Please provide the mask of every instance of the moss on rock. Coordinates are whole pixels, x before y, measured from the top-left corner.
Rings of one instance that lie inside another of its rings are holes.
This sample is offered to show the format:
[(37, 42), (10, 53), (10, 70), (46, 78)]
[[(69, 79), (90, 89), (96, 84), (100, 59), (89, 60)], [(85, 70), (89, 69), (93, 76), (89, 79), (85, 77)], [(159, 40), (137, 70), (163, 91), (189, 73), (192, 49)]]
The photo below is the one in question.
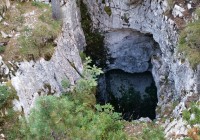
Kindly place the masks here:
[(110, 7), (109, 6), (105, 6), (104, 9), (106, 13), (110, 16), (112, 15), (112, 12)]

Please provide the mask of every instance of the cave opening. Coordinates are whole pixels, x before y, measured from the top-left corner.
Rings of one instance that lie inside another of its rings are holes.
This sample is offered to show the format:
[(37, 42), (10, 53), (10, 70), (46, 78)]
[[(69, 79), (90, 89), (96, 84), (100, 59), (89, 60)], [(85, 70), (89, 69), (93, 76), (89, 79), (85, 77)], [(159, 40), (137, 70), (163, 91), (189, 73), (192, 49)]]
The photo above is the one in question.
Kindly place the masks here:
[(87, 44), (85, 52), (87, 56), (91, 56), (94, 64), (103, 69), (104, 74), (99, 77), (96, 97), (97, 103), (102, 104), (110, 103), (114, 108), (116, 112), (122, 113), (123, 118), (129, 121), (138, 119), (142, 117), (147, 117), (152, 120), (156, 118), (156, 107), (158, 102), (156, 85), (152, 74), (156, 75), (156, 65), (159, 64), (159, 59), (162, 54), (158, 43), (153, 39), (153, 35), (149, 33), (142, 33), (138, 31), (131, 29), (120, 29), (108, 32), (101, 35), (91, 35), (96, 38), (91, 41), (87, 41)]
[[(158, 44), (154, 39), (152, 34), (147, 32), (141, 32), (137, 30), (129, 28), (118, 28), (104, 31), (100, 29), (95, 29), (91, 28), (92, 20), (85, 4), (81, 1), (80, 5), (80, 9), (82, 14), (81, 22), (82, 26), (85, 36), (87, 46), (85, 48), (84, 52), (86, 56), (90, 56), (92, 59), (92, 63), (91, 65), (95, 64), (97, 66), (103, 68), (104, 74), (99, 77), (96, 97), (98, 103), (102, 104), (109, 103), (113, 105), (116, 111), (122, 113), (124, 120), (133, 120), (138, 119), (141, 117), (148, 117), (153, 120), (156, 116), (155, 110), (158, 102), (157, 95), (157, 90), (155, 82), (153, 76), (157, 75), (156, 74), (156, 65), (160, 65), (159, 59), (162, 54), (160, 48)], [(84, 54), (83, 57), (84, 60)]]
[(162, 54), (158, 43), (153, 39), (153, 35), (148, 33), (142, 33), (138, 31), (130, 29), (121, 29), (112, 31), (105, 34), (104, 39), (104, 48), (107, 52), (105, 61), (106, 65), (103, 69), (105, 73), (100, 76), (97, 91), (97, 103), (103, 104), (110, 103), (114, 108), (116, 112), (122, 113), (123, 119), (130, 121), (138, 119), (142, 117), (147, 117), (153, 120), (156, 118), (156, 109), (158, 101), (157, 94), (157, 89), (152, 72), (156, 77), (156, 65), (159, 64), (159, 59)]
[(99, 79), (99, 84), (97, 94), (97, 102), (103, 105), (103, 104), (110, 103), (114, 108), (116, 112), (122, 113), (123, 119), (127, 120), (129, 121), (138, 119), (142, 117), (148, 117), (152, 120), (156, 118), (156, 114), (155, 110), (157, 105), (158, 100), (157, 97), (157, 89), (153, 78), (151, 72), (135, 73), (128, 73), (118, 69), (114, 69), (116, 70), (111, 70), (102, 75)]

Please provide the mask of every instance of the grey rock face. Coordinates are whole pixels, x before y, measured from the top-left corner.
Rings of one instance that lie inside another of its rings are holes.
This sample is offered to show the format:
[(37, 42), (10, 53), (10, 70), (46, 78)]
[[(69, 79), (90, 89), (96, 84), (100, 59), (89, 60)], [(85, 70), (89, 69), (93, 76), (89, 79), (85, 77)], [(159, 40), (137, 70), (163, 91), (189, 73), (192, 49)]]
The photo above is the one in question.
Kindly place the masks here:
[(62, 7), (63, 15), (63, 22), (64, 20), (62, 32), (59, 36), (57, 40), (57, 46), (55, 51), (50, 61), (45, 61), (43, 58), (36, 62), (30, 61), (32, 62), (22, 62), (18, 64), (19, 69), (16, 73), (16, 76), (12, 77), (12, 84), (16, 90), (19, 97), (19, 101), (15, 101), (16, 108), (20, 109), (23, 108), (26, 116), (29, 113), (30, 109), (34, 104), (36, 98), (40, 95), (53, 94), (55, 93), (60, 94), (62, 91), (61, 81), (67, 79), (70, 81), (71, 85), (74, 85), (75, 81), (80, 77), (77, 71), (80, 72), (83, 70), (82, 63), (79, 54), (78, 48), (82, 49), (85, 44), (85, 39), (79, 21), (80, 17), (79, 11), (74, 0), (69, 0), (66, 5)]
[[(162, 100), (162, 105), (176, 98), (180, 98), (183, 87), (182, 85), (185, 85), (184, 90), (192, 90), (195, 92), (200, 92), (196, 89), (199, 89), (196, 82), (195, 82), (198, 76), (197, 73), (200, 73), (192, 70), (187, 62), (181, 63), (177, 54), (177, 47), (178, 35), (176, 29), (176, 25), (173, 20), (164, 15), (164, 14), (168, 8), (167, 1), (161, 1), (163, 0), (155, 1), (145, 0), (140, 4), (136, 6), (128, 4), (130, 0), (120, 1), (122, 0), (108, 1), (104, 4), (99, 0), (98, 2), (91, 0), (85, 0), (86, 5), (87, 4), (92, 17), (94, 27), (98, 28), (103, 31), (111, 32), (115, 32), (116, 30), (127, 29), (133, 29), (139, 31), (143, 33), (148, 33), (152, 34), (154, 39), (159, 45), (161, 50), (161, 54), (151, 59), (153, 66), (152, 72), (158, 89), (159, 89), (158, 94), (159, 97), (163, 95), (166, 97), (166, 100)], [(113, 15), (109, 16), (104, 10), (104, 6), (110, 6)], [(174, 97), (172, 99), (166, 96), (170, 94)], [(181, 70), (184, 66), (185, 70)], [(116, 38), (116, 42), (119, 40)], [(112, 38), (110, 37), (113, 43)]]
[[(92, 0), (84, 0), (87, 5), (93, 21), (93, 26), (105, 32), (109, 32), (106, 42), (114, 42), (107, 45), (114, 48), (110, 49), (117, 50), (113, 46), (119, 46), (119, 42), (122, 42), (121, 35), (123, 34), (115, 34), (115, 32), (124, 29), (132, 29), (144, 33), (148, 33), (152, 34), (154, 39), (159, 45), (161, 53), (151, 57), (151, 62), (153, 65), (152, 72), (158, 91), (158, 96), (159, 102), (158, 104), (161, 108), (161, 114), (164, 114), (165, 108), (169, 106), (176, 100), (181, 104), (185, 103), (184, 102), (184, 98), (186, 98), (188, 94), (200, 93), (199, 75), (200, 71), (200, 66), (198, 66), (197, 70), (193, 70), (187, 60), (183, 62), (181, 61), (181, 57), (177, 50), (177, 44), (179, 36), (177, 32), (177, 26), (173, 19), (169, 18), (165, 14), (169, 8), (167, 0), (160, 0), (156, 1), (148, 0), (143, 0), (140, 4), (135, 4), (135, 0), (132, 5), (129, 0), (116, 0), (110, 1), (106, 0), (104, 5), (101, 0), (96, 1)], [(127, 68), (126, 64), (134, 63), (136, 59), (130, 59), (130, 63), (128, 58), (124, 58), (124, 56), (120, 56), (120, 52), (124, 55), (129, 54), (121, 47), (120, 51), (118, 54), (119, 58), (116, 57), (116, 51), (110, 51), (112, 57), (115, 58), (113, 63), (110, 63), (110, 68), (117, 68), (130, 71), (145, 70), (147, 66), (144, 61), (147, 57), (144, 53), (144, 60), (141, 61), (143, 67), (138, 67), (136, 63), (136, 68), (133, 70), (133, 67)], [(172, 118), (176, 118), (179, 120), (172, 124), (170, 128), (166, 126), (166, 131), (167, 136), (177, 132), (177, 135), (185, 134), (185, 130), (183, 127), (183, 121), (180, 116), (181, 111), (184, 107), (183, 104), (176, 112), (171, 114)], [(178, 5), (172, 9), (174, 17), (179, 17), (183, 16), (184, 8)], [(105, 6), (109, 6), (111, 8), (112, 14), (109, 16), (104, 9)], [(129, 50), (130, 54), (134, 54), (135, 56), (135, 51)], [(180, 127), (182, 130), (177, 131)], [(170, 126), (170, 122), (168, 122), (168, 126)], [(177, 125), (178, 121), (181, 125)], [(120, 46), (127, 46), (125, 44)], [(138, 58), (142, 58), (139, 55)], [(120, 63), (119, 61), (124, 61)], [(136, 52), (140, 53), (139, 51)], [(179, 131), (183, 130), (182, 132)]]
[[(164, 112), (164, 108), (168, 106), (175, 100), (178, 99), (179, 103), (170, 116), (175, 119), (171, 122), (167, 119), (165, 127), (166, 136), (176, 133), (178, 135), (185, 134), (185, 130), (183, 121), (180, 115), (185, 106), (185, 101), (189, 95), (193, 95), (195, 93), (200, 93), (200, 66), (194, 71), (190, 66), (188, 61), (182, 62), (177, 52), (177, 46), (178, 35), (176, 25), (174, 21), (165, 15), (165, 13), (168, 9), (167, 0), (159, 0), (155, 1), (149, 0), (138, 1), (134, 0), (115, 0), (111, 1), (105, 0), (105, 4), (100, 0), (84, 0), (88, 7), (94, 27), (106, 32), (107, 32), (105, 41), (110, 52), (109, 52), (113, 61), (108, 61), (109, 69), (121, 69), (128, 72), (141, 72), (149, 70), (149, 63), (147, 63), (151, 58), (152, 68), (152, 72), (158, 91), (159, 102), (158, 105), (162, 107), (161, 114)], [(28, 114), (30, 109), (34, 104), (35, 100), (39, 95), (54, 94), (54, 92), (60, 94), (62, 91), (61, 82), (64, 78), (69, 79), (72, 86), (79, 77), (77, 71), (82, 72), (82, 67), (81, 60), (77, 49), (82, 50), (85, 43), (84, 35), (80, 26), (80, 14), (75, 0), (68, 0), (62, 8), (64, 19), (63, 31), (57, 40), (58, 45), (54, 54), (50, 61), (46, 61), (42, 59), (36, 62), (23, 62), (18, 64), (19, 69), (18, 70), (15, 77), (12, 77), (12, 83), (16, 90), (19, 97), (19, 101), (15, 101), (16, 108), (20, 109), (23, 108), (26, 115)], [(140, 36), (140, 33), (131, 31), (135, 30), (145, 34), (152, 34), (154, 39), (159, 45), (161, 52), (152, 51), (153, 46), (152, 41), (148, 37)], [(174, 16), (181, 16), (183, 9), (178, 8), (174, 9)], [(110, 6), (112, 14), (109, 16), (104, 9), (105, 6)], [(132, 47), (132, 41), (138, 42), (138, 46)], [(129, 48), (124, 49), (125, 45)], [(130, 56), (128, 59), (125, 55)], [(147, 45), (148, 40), (150, 45)]]
[(151, 57), (157, 52), (160, 51), (156, 48), (156, 44), (153, 39), (153, 38), (149, 36), (136, 31), (121, 29), (122, 30), (118, 30), (108, 33), (105, 34), (105, 47), (107, 48), (109, 57), (108, 68), (107, 70), (114, 69), (120, 69), (126, 72), (132, 73), (136, 73), (148, 71), (149, 70)]
[[(102, 29), (100, 30), (111, 32), (116, 30), (127, 29), (132, 29), (144, 33), (148, 33), (152, 34), (154, 39), (160, 46), (161, 51), (161, 55), (157, 55), (157, 56), (151, 59), (153, 66), (152, 72), (157, 85), (158, 89), (162, 86), (168, 86), (173, 87), (173, 80), (167, 85), (161, 84), (164, 82), (160, 78), (161, 76), (166, 77), (172, 77), (173, 73), (169, 73), (169, 69), (172, 65), (174, 54), (173, 55), (174, 50), (174, 46), (177, 42), (177, 34), (175, 29), (174, 31), (175, 24), (170, 20), (162, 14), (167, 10), (167, 6), (166, 1), (162, 1), (158, 2), (146, 0), (141, 3), (141, 4), (137, 6), (126, 4), (130, 1), (123, 1), (117, 0), (103, 4), (99, 1), (99, 3), (89, 0), (86, 1), (89, 9), (92, 16), (94, 27)], [(112, 15), (108, 16), (104, 10), (104, 5), (109, 5), (112, 11)], [(142, 69), (147, 69), (147, 65), (144, 63), (142, 63), (143, 67)], [(164, 93), (158, 92), (158, 96)], [(118, 41), (118, 38), (115, 39)], [(164, 91), (167, 92), (168, 95), (168, 91)], [(144, 57), (145, 59), (145, 54)]]

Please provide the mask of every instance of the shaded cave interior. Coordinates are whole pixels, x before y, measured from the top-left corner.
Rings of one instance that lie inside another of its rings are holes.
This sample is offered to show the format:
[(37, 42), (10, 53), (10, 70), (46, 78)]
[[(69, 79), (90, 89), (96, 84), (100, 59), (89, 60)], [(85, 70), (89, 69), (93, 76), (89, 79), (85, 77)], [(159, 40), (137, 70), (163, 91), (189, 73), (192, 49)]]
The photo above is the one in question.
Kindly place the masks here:
[(122, 113), (123, 119), (127, 120), (129, 121), (138, 119), (142, 117), (148, 117), (152, 120), (155, 119), (156, 115), (155, 108), (156, 110), (157, 102), (158, 102), (157, 95), (157, 89), (154, 82), (151, 72), (136, 73), (132, 74), (133, 73), (128, 73), (118, 69), (119, 70), (111, 70), (100, 76), (99, 80), (99, 84), (97, 94), (97, 102), (101, 104), (103, 104), (110, 103), (114, 108), (116, 112)]
[(158, 101), (157, 94), (157, 90), (154, 79), (152, 73), (153, 64), (151, 58), (161, 54), (161, 52), (158, 43), (153, 39), (153, 35), (148, 33), (143, 33), (130, 29), (119, 29), (119, 30), (108, 32), (102, 35), (102, 37), (98, 34), (93, 42), (91, 40), (88, 44), (85, 51), (86, 55), (92, 57), (93, 63), (104, 70), (104, 74), (99, 77), (98, 82), (97, 93), (96, 97), (99, 104), (104, 104), (109, 103), (114, 106), (115, 111), (121, 113), (124, 119), (129, 121), (138, 119), (142, 117), (148, 117), (152, 120), (156, 118), (156, 112), (155, 112)]

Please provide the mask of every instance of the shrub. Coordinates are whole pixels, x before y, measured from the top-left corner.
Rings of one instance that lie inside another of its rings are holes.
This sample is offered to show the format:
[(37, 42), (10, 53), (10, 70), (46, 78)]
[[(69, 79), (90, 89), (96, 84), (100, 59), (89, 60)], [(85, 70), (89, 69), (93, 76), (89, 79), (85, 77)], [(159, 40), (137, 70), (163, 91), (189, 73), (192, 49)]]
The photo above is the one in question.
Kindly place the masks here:
[[(187, 111), (187, 109), (183, 111), (183, 119), (187, 121), (187, 123), (189, 123), (192, 127), (193, 128), (189, 129), (188, 134), (189, 137), (195, 140), (196, 140), (200, 139), (200, 128), (197, 126), (195, 126), (193, 125), (200, 124), (200, 102), (196, 102), (198, 103), (191, 103), (190, 107)], [(192, 114), (194, 117), (195, 118), (191, 118)]]
[[(29, 131), (26, 135), (26, 139), (33, 137), (37, 139), (63, 139), (67, 138), (72, 139), (89, 139), (93, 140), (98, 139), (110, 139), (114, 137), (117, 139), (125, 138), (125, 134), (122, 132), (123, 126), (120, 120), (120, 115), (113, 112), (113, 108), (109, 105), (104, 106), (96, 105), (96, 111), (87, 108), (84, 104), (80, 104), (80, 102), (71, 100), (66, 96), (61, 98), (53, 96), (46, 96), (38, 99), (35, 107), (32, 111), (28, 120)], [(27, 130), (23, 132), (28, 132)]]
[(10, 87), (4, 86), (0, 86), (0, 112), (1, 110), (0, 119), (0, 126), (1, 130), (0, 131), (3, 131), (4, 134), (6, 134), (7, 139), (14, 139), (19, 133), (19, 124), (18, 117), (19, 113), (14, 111), (13, 109), (13, 105), (12, 103), (13, 99), (16, 99), (15, 91)]
[(0, 86), (0, 109), (2, 109), (6, 106), (10, 106), (11, 102), (14, 97), (14, 96), (7, 86)]
[(73, 92), (60, 97), (50, 96), (45, 96), (38, 98), (35, 106), (32, 110), (28, 118), (28, 122), (24, 124), (21, 130), (25, 136), (25, 139), (29, 139), (34, 137), (36, 139), (70, 139), (101, 140), (108, 140), (117, 139), (115, 140), (128, 139), (123, 131), (123, 125), (121, 119), (121, 115), (114, 112), (114, 108), (108, 104), (103, 106), (88, 102), (88, 98), (93, 98), (93, 89), (96, 85), (96, 76), (100, 74), (101, 70), (95, 67), (92, 67), (87, 64), (92, 61), (90, 61), (89, 58), (84, 66), (85, 70), (84, 70), (82, 79), (79, 80)]
[(90, 58), (86, 58), (86, 59), (83, 66), (84, 68), (84, 70), (82, 74), (82, 78), (79, 80), (78, 80), (75, 88), (73, 92), (75, 93), (70, 96), (76, 100), (78, 100), (82, 103), (84, 103), (91, 107), (95, 105), (96, 103), (96, 98), (95, 96), (96, 92), (97, 80), (97, 76), (101, 74), (102, 73), (101, 69), (96, 67), (97, 66), (90, 66), (91, 61), (92, 62)]
[(0, 53), (3, 53), (5, 50), (6, 46), (0, 46)]

